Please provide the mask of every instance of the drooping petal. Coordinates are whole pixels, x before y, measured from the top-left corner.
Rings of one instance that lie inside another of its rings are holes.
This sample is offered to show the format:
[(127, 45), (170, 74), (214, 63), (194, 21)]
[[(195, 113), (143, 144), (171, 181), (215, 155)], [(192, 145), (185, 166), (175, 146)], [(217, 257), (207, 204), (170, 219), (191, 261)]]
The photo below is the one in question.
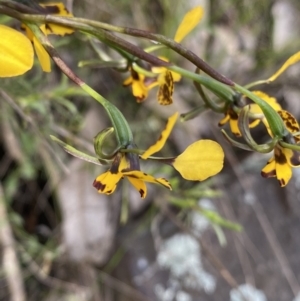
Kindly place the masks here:
[[(238, 125), (238, 120), (237, 118), (233, 118), (231, 117), (229, 121), (231, 131), (235, 136), (240, 137), (241, 137), (241, 133), (239, 128)], [(238, 116), (237, 114), (236, 116)]]
[(273, 156), (267, 163), (265, 167), (262, 169), (261, 173), (262, 177), (267, 178), (271, 177), (275, 177), (276, 175), (276, 164), (275, 159)]
[(161, 150), (165, 144), (165, 143), (169, 136), (177, 120), (179, 113), (177, 112), (167, 119), (169, 120), (168, 121), (165, 128), (162, 132), (159, 138), (156, 143), (148, 148), (142, 156), (141, 154), (141, 158), (145, 160), (150, 156), (155, 153)]
[(51, 64), (50, 57), (48, 53), (39, 41), (34, 36), (33, 40), (34, 48), (43, 71), (46, 72), (51, 72)]
[(140, 194), (142, 198), (145, 198), (147, 194), (147, 189), (146, 185), (144, 181), (133, 177), (127, 177), (127, 178), (134, 187)]
[[(51, 14), (61, 16), (69, 17), (73, 17), (73, 14), (69, 12), (63, 3), (59, 3), (53, 2), (54, 3), (39, 4), (43, 7), (46, 8), (50, 15)], [(64, 26), (56, 24), (51, 23), (47, 23), (46, 26), (46, 34), (48, 35), (53, 34), (63, 36), (66, 34), (70, 34), (74, 32), (74, 29)]]
[[(296, 133), (300, 131), (299, 125), (296, 119), (290, 112), (283, 110), (282, 110), (278, 112), (278, 113), (284, 122), (284, 123), (286, 127), (290, 133)], [(300, 135), (295, 135), (297, 136), (294, 136), (295, 141), (298, 142), (300, 141)]]
[(292, 150), (287, 148), (283, 148), (283, 151), (289, 165), (293, 167), (300, 167), (300, 152), (298, 151)]
[(131, 71), (131, 76), (124, 80), (123, 85), (123, 86), (127, 86), (131, 85), (132, 87), (132, 93), (136, 98), (138, 102), (142, 102), (148, 95), (148, 92), (149, 88), (145, 86), (144, 79), (145, 81), (145, 76), (142, 74), (138, 74), (136, 71), (132, 70)]
[(276, 176), (279, 182), (281, 187), (284, 187), (288, 183), (292, 176), (292, 168), (289, 163), (287, 158), (287, 154), (289, 156), (290, 154), (289, 149), (282, 148), (278, 146), (276, 146), (275, 150), (274, 148), (274, 153), (276, 165)]
[[(30, 29), (25, 25), (22, 25), (22, 28), (25, 29), (26, 34), (29, 39), (33, 42), (34, 48), (41, 66), (43, 71), (46, 72), (51, 72), (51, 64), (50, 57), (46, 50), (45, 49), (39, 41), (34, 35)], [(43, 33), (45, 34), (46, 32), (46, 26), (44, 25), (43, 24), (40, 28)]]
[(242, 136), (238, 126), (238, 115), (230, 106), (227, 110), (225, 117), (221, 120), (219, 121), (218, 125), (221, 126), (225, 125), (228, 121), (230, 125), (231, 132), (238, 137)]
[(114, 192), (116, 188), (118, 183), (122, 178), (122, 173), (118, 172), (119, 173), (113, 173), (110, 171), (108, 171), (98, 176), (94, 181), (93, 186), (97, 189), (99, 193), (103, 193), (108, 195)]
[(174, 40), (179, 43), (183, 40), (183, 38), (193, 30), (200, 21), (202, 18), (204, 11), (202, 7), (198, 6), (187, 12), (179, 26), (177, 30), (175, 35)]
[(188, 180), (202, 181), (220, 172), (223, 168), (224, 154), (222, 147), (216, 142), (211, 140), (199, 140), (188, 146), (186, 150), (173, 161), (173, 166), (182, 176), (184, 178)]
[(166, 71), (162, 73), (158, 76), (158, 80), (159, 88), (157, 96), (159, 104), (164, 105), (169, 105), (173, 103), (172, 94), (173, 96), (174, 87), (174, 83), (173, 79), (172, 74), (170, 71), (166, 70)]
[(23, 74), (32, 68), (34, 55), (32, 46), (30, 40), (25, 36), (19, 32), (9, 27), (0, 24), (0, 77), (8, 77), (17, 76)]
[(224, 117), (224, 118), (219, 121), (218, 125), (221, 126), (225, 125), (230, 119), (230, 116), (227, 112)]
[(282, 65), (280, 69), (273, 74), (268, 80), (269, 82), (273, 81), (278, 77), (290, 66), (296, 63), (300, 60), (300, 51), (293, 55)]
[(135, 178), (141, 180), (145, 182), (148, 182), (160, 184), (169, 189), (172, 190), (172, 188), (170, 184), (166, 179), (162, 178), (156, 178), (150, 175), (140, 171), (130, 171), (126, 172), (123, 172), (123, 175), (128, 178)]

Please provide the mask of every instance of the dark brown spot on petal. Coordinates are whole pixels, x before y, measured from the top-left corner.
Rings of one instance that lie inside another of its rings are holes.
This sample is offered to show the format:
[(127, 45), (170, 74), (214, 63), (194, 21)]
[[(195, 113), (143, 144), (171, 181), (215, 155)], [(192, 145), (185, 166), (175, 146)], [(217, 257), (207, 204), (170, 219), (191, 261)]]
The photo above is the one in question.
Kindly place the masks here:
[(46, 5), (45, 8), (48, 14), (59, 14), (60, 10), (59, 12), (59, 7), (55, 5)]
[(139, 192), (141, 197), (143, 198), (145, 194), (145, 191), (142, 189), (140, 189)]
[(101, 183), (101, 182), (94, 180), (93, 185), (98, 191), (101, 190), (99, 191), (104, 191), (104, 190), (106, 186), (106, 185)]
[(284, 179), (278, 179), (280, 186), (282, 187), (286, 185), (286, 183)]
[(275, 177), (276, 175), (276, 170), (272, 170), (271, 172), (267, 173), (262, 171), (261, 174), (262, 177), (266, 178)]
[(51, 32), (53, 32), (53, 31), (50, 25), (49, 24), (45, 24), (46, 31), (47, 30)]
[(131, 75), (134, 80), (139, 81), (140, 77), (139, 79), (139, 74), (133, 69), (131, 67)]
[(231, 108), (229, 108), (227, 113), (229, 114), (230, 118), (230, 119), (234, 120), (238, 120), (238, 114)]
[(274, 154), (276, 163), (282, 165), (287, 164), (287, 160), (286, 157), (283, 152), (279, 147), (276, 147), (274, 151)]

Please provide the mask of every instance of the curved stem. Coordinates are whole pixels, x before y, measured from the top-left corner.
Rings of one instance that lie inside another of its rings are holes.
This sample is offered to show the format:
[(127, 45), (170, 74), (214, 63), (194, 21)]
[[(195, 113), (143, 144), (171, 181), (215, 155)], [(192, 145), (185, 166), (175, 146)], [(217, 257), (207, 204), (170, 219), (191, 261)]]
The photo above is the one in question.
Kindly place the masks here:
[[(79, 29), (76, 27), (80, 24), (89, 26), (95, 28), (105, 30), (105, 35), (103, 32), (102, 35), (106, 36), (106, 38), (112, 42), (116, 42), (121, 39), (112, 35), (107, 31), (112, 31), (133, 36), (145, 38), (159, 42), (167, 46), (187, 59), (196, 65), (200, 69), (209, 75), (213, 78), (227, 85), (233, 86), (234, 85), (233, 81), (229, 79), (222, 75), (214, 69), (203, 60), (194, 53), (180, 44), (171, 39), (159, 34), (151, 33), (143, 30), (126, 27), (115, 26), (105, 23), (81, 18), (69, 17), (65, 17), (49, 15), (35, 15), (21, 14), (15, 11), (13, 17), (25, 21), (33, 21), (38, 22), (59, 24), (68, 26)], [(0, 4), (6, 4), (11, 2), (9, 1), (0, 0)], [(158, 65), (163, 65), (161, 60), (158, 59)], [(128, 42), (123, 40), (123, 44), (125, 41), (128, 47)], [(3, 9), (3, 5), (0, 10)], [(16, 5), (14, 9), (17, 9)], [(146, 53), (144, 51), (144, 56)], [(126, 50), (126, 48), (122, 48)]]

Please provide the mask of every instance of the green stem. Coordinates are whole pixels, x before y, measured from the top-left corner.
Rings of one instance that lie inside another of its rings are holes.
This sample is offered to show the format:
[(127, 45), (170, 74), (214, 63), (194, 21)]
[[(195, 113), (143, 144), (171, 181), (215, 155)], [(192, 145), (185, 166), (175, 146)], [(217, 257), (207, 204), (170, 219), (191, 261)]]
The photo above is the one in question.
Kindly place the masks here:
[(300, 145), (292, 144), (287, 143), (282, 141), (279, 141), (279, 143), (282, 147), (290, 149), (296, 151), (300, 151)]
[(235, 84), (233, 88), (237, 91), (244, 95), (245, 95), (255, 102), (260, 107), (264, 114), (269, 124), (271, 130), (275, 138), (281, 138), (287, 135), (288, 133), (283, 121), (279, 115), (268, 103), (245, 88), (237, 84)]
[(118, 108), (112, 104), (83, 81), (69, 68), (59, 56), (58, 53), (37, 25), (29, 23), (26, 24), (41, 43), (46, 50), (63, 73), (75, 83), (81, 87), (88, 94), (102, 105), (106, 111), (110, 119), (115, 130), (118, 146), (125, 147), (130, 143), (133, 139), (132, 133), (128, 124), (125, 118)]
[(233, 90), (229, 86), (222, 83), (212, 78), (205, 75), (200, 75), (177, 66), (169, 66), (165, 68), (180, 74), (185, 77), (193, 80), (200, 83), (211, 91), (216, 95), (222, 99), (227, 101), (232, 102), (233, 97), (235, 94)]

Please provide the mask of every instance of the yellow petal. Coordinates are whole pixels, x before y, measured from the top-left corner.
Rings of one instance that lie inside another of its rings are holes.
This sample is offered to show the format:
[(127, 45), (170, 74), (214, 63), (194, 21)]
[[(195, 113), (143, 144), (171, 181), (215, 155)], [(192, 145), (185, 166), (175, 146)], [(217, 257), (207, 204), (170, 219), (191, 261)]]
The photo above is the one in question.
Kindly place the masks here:
[(173, 103), (172, 97), (174, 89), (174, 83), (173, 79), (172, 74), (170, 71), (166, 70), (165, 72), (161, 73), (158, 77), (159, 88), (158, 93), (157, 95), (159, 104), (164, 105), (169, 105)]
[(147, 188), (145, 182), (139, 179), (132, 177), (127, 177), (127, 178), (130, 182), (140, 194), (142, 198), (145, 198), (147, 194)]
[(135, 70), (131, 69), (131, 76), (125, 80), (124, 79), (123, 86), (127, 86), (132, 85), (132, 94), (136, 97), (138, 102), (142, 102), (148, 95), (148, 93), (149, 87), (146, 87), (144, 82), (145, 78), (146, 77), (142, 74), (137, 73)]
[[(73, 17), (73, 14), (70, 13), (64, 5), (63, 3), (57, 3), (53, 2), (55, 3), (40, 4), (40, 5), (48, 10), (50, 15), (51, 14), (61, 16), (69, 17)], [(48, 35), (53, 34), (63, 36), (66, 34), (70, 34), (74, 32), (74, 29), (64, 26), (51, 23), (47, 23), (46, 26), (46, 34)]]
[(240, 137), (242, 136), (238, 126), (238, 119), (232, 119), (232, 117), (229, 121), (231, 131), (235, 136)]
[[(265, 93), (260, 91), (252, 91), (252, 93), (259, 97), (269, 104), (275, 111), (277, 111), (281, 110), (281, 105), (277, 102), (276, 98), (272, 97), (271, 97)], [(261, 109), (260, 108), (257, 104), (251, 104), (250, 107), (250, 113), (258, 113), (258, 114), (262, 113)]]
[(190, 33), (196, 26), (200, 21), (202, 18), (204, 11), (202, 7), (198, 6), (187, 12), (177, 30), (174, 39), (176, 42), (180, 43), (186, 35)]
[(230, 119), (230, 115), (227, 113), (226, 113), (224, 118), (219, 121), (218, 126), (222, 126), (226, 124)]
[(136, 97), (138, 102), (142, 102), (148, 95), (148, 90), (146, 86), (145, 86), (143, 81), (136, 81), (134, 80), (132, 84), (132, 94)]
[(128, 86), (132, 84), (133, 83), (133, 79), (132, 76), (129, 76), (128, 78), (123, 81), (123, 86), (127, 87)]
[[(164, 67), (159, 67), (153, 66), (151, 69), (152, 72), (155, 73), (159, 74), (162, 73), (166, 72), (167, 69)], [(170, 71), (172, 75), (173, 81), (176, 82), (180, 81), (181, 77), (181, 75), (180, 74), (173, 71)], [(170, 62), (169, 61), (166, 57), (162, 56), (158, 56), (158, 58), (166, 62)]]
[(36, 38), (37, 37), (33, 37), (33, 42), (36, 53), (39, 61), (44, 72), (51, 72), (51, 67), (50, 56), (42, 45)]
[(293, 55), (283, 64), (279, 70), (268, 79), (269, 83), (271, 81), (273, 81), (278, 77), (290, 66), (296, 63), (300, 60), (300, 51)]
[(156, 178), (143, 172), (139, 171), (130, 171), (126, 172), (123, 172), (123, 175), (129, 179), (129, 178), (133, 178), (141, 180), (145, 182), (149, 182), (153, 183), (160, 184), (169, 189), (172, 190), (172, 188), (170, 184), (166, 179), (162, 178)]
[[(284, 123), (286, 127), (290, 133), (296, 133), (300, 131), (299, 126), (299, 125), (296, 119), (290, 112), (283, 110), (282, 110), (278, 112), (278, 113), (284, 122)], [(300, 141), (300, 135), (296, 135), (298, 136), (294, 136), (296, 142)]]
[(300, 167), (300, 152), (298, 151), (293, 150), (285, 148), (283, 148), (283, 151), (285, 156), (287, 160), (289, 165), (293, 167)]
[(261, 173), (262, 177), (267, 178), (271, 177), (275, 177), (276, 175), (276, 164), (275, 159), (273, 156), (267, 163), (265, 167), (262, 169)]
[(0, 24), (0, 77), (8, 77), (17, 76), (23, 74), (27, 71), (31, 69), (33, 64), (33, 57), (34, 55), (32, 46), (30, 40), (25, 36), (19, 32), (9, 27)]
[(292, 166), (291, 168), (288, 164), (280, 165), (276, 164), (276, 177), (279, 182), (280, 186), (283, 187), (287, 185), (290, 180), (292, 176)]
[(167, 119), (169, 120), (168, 121), (165, 128), (162, 132), (159, 138), (156, 143), (148, 148), (142, 156), (141, 154), (141, 158), (145, 160), (150, 156), (155, 153), (161, 150), (165, 144), (165, 143), (169, 136), (177, 120), (179, 113), (177, 112)]
[(182, 175), (182, 177), (188, 180), (202, 181), (218, 173), (222, 170), (223, 166), (224, 157), (224, 153), (221, 147), (217, 142), (210, 140), (199, 140), (188, 146), (186, 150), (180, 155), (176, 158), (173, 164), (174, 168)]
[(276, 168), (276, 176), (279, 182), (281, 187), (283, 187), (287, 185), (292, 176), (292, 167), (290, 166), (286, 156), (286, 151), (290, 151), (291, 150), (280, 148), (282, 147), (276, 147), (274, 151), (275, 156)]
[(109, 171), (108, 171), (103, 174), (99, 175), (94, 181), (93, 186), (97, 189), (99, 193), (104, 193), (108, 195), (114, 192), (116, 188), (118, 183), (121, 179), (122, 177), (122, 173), (112, 173)]

